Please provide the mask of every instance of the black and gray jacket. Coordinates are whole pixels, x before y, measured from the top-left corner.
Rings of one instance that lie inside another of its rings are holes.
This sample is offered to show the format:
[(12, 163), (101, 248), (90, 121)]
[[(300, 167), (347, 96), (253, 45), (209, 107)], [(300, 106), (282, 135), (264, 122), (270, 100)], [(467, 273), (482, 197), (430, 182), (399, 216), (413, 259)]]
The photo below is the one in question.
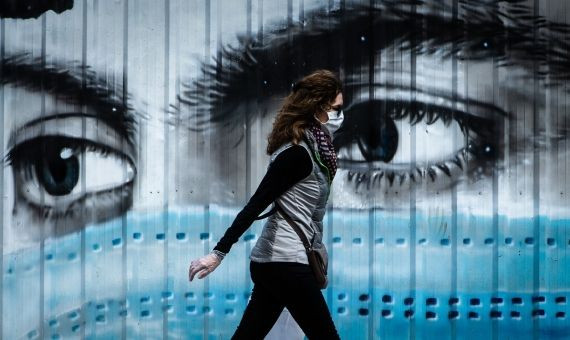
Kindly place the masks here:
[[(230, 248), (249, 227), (258, 215), (264, 211), (268, 206), (276, 200), (283, 209), (300, 227), (315, 247), (325, 247), (322, 242), (323, 226), (323, 219), (330, 190), (330, 177), (328, 169), (320, 159), (317, 148), (316, 141), (312, 134), (306, 129), (305, 139), (296, 145), (291, 143), (284, 144), (271, 155), (268, 169), (257, 190), (229, 227), (214, 249), (225, 253), (229, 252)], [(291, 262), (308, 263), (305, 250), (299, 237), (278, 211), (268, 217), (261, 234), (251, 252), (250, 259), (256, 262)]]

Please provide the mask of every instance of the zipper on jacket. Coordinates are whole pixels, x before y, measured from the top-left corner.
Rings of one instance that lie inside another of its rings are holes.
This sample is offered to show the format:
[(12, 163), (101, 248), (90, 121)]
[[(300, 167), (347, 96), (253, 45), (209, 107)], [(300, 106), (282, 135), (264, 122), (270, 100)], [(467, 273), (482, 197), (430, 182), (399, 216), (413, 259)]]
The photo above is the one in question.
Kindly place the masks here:
[(332, 183), (331, 178), (330, 180), (330, 175), (328, 167), (325, 166), (321, 161), (318, 152), (314, 152), (318, 164), (324, 169), (327, 176), (327, 180), (329, 184), (327, 194), (326, 200), (327, 202), (330, 195), (330, 194)]
[[(313, 147), (313, 143), (307, 140), (305, 140), (305, 141), (314, 154), (318, 164), (325, 170), (327, 177), (327, 179), (330, 186), (332, 184), (332, 180), (330, 177), (329, 169), (322, 162), (319, 154), (317, 149)], [(308, 136), (307, 139), (309, 139)]]
[(330, 175), (328, 167), (325, 167), (327, 166), (323, 164), (318, 153), (319, 152), (314, 152), (315, 156), (316, 156), (317, 162), (323, 169), (324, 167), (325, 172), (327, 176), (327, 179), (330, 186), (332, 183), (331, 178), (330, 180)]

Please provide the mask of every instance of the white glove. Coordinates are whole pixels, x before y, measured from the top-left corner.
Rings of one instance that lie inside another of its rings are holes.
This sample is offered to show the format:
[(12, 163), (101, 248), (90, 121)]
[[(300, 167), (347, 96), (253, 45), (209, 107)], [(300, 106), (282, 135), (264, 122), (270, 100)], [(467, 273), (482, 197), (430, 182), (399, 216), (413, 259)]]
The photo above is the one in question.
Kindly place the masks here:
[(222, 259), (223, 259), (223, 255), (218, 255), (212, 252), (198, 259), (191, 261), (189, 269), (189, 281), (193, 280), (195, 275), (198, 274), (198, 278), (201, 279), (208, 275), (210, 273), (215, 270), (216, 267), (220, 264)]

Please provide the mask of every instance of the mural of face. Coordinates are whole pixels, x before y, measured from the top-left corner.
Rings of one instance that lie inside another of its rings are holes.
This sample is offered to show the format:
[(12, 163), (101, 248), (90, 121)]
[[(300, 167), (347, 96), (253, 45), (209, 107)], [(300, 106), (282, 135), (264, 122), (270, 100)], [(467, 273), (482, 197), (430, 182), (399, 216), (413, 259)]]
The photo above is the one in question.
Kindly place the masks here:
[[(229, 201), (234, 193), (251, 192), (247, 179), (263, 173), (263, 168), (240, 168), (243, 155), (259, 165), (264, 145), (259, 131), (269, 131), (271, 114), (297, 78), (315, 68), (338, 69), (344, 82), (344, 122), (335, 139), (341, 166), (334, 180), (328, 217), (329, 250), (333, 255), (333, 272), (350, 279), (338, 278), (338, 289), (327, 290), (327, 297), (341, 333), (356, 337), (413, 337), (417, 334), (460, 334), (468, 329), (481, 336), (555, 336), (565, 331), (566, 311), (555, 302), (567, 300), (564, 295), (570, 282), (565, 274), (558, 274), (564, 256), (559, 253), (569, 242), (563, 231), (568, 217), (568, 183), (563, 179), (569, 162), (565, 151), (568, 137), (566, 105), (568, 66), (566, 58), (543, 58), (547, 55), (563, 55), (569, 38), (549, 23), (534, 31), (532, 17), (537, 13), (557, 23), (565, 20), (557, 15), (568, 11), (561, 3), (535, 8), (497, 2), (439, 5), (429, 1), (418, 7), (394, 2), (379, 2), (377, 9), (340, 7), (334, 11), (307, 14), (297, 26), (252, 39), (242, 36), (241, 45), (220, 53), (221, 62), (205, 66), (204, 78), (191, 83), (182, 97), (181, 112), (194, 129), (204, 127), (223, 140), (210, 149), (221, 189), (210, 190), (210, 200)], [(530, 321), (520, 333), (508, 328), (525, 318)], [(503, 329), (490, 326), (502, 319)], [(228, 156), (227, 149), (234, 145), (235, 155)], [(549, 314), (552, 321), (537, 322)], [(258, 231), (254, 227), (249, 237), (254, 238)], [(448, 327), (449, 320), (456, 320), (455, 326)]]
[(2, 169), (2, 288), (0, 333), (3, 338), (38, 337), (229, 337), (238, 323), (251, 290), (247, 256), (263, 225), (257, 221), (236, 245), (213, 276), (189, 286), (186, 280), (187, 261), (211, 249), (256, 187), (267, 166), (266, 137), (281, 100), (300, 77), (319, 67), (337, 71), (343, 81), (343, 126), (334, 134), (339, 162), (326, 219), (332, 282), (325, 293), (341, 338), (401, 338), (432, 334), (491, 336), (556, 337), (568, 332), (570, 278), (563, 269), (568, 266), (568, 145), (568, 27), (564, 24), (569, 8), (563, 0), (530, 2), (480, 1), (417, 2), (377, 1), (373, 7), (347, 1), (97, 1), (53, 2), (55, 12), (41, 10), (30, 0), (34, 11), (3, 8), (0, 26), (2, 147), (5, 165)]
[[(336, 137), (336, 146), (344, 168), (343, 178), (335, 180), (334, 207), (366, 209), (372, 207), (399, 209), (408, 204), (410, 191), (415, 191), (415, 202), (433, 206), (434, 194), (446, 201), (452, 188), (466, 199), (480, 200), (479, 191), (488, 191), (495, 170), (503, 194), (498, 198), (519, 211), (512, 203), (533, 207), (533, 195), (520, 194), (533, 179), (531, 144), (539, 143), (542, 158), (550, 158), (555, 144), (564, 143), (567, 135), (563, 103), (551, 100), (565, 95), (566, 72), (563, 60), (542, 60), (536, 46), (541, 47), (539, 38), (535, 43), (524, 15), (511, 13), (494, 1), (475, 9), (464, 5), (459, 16), (478, 14), (486, 17), (464, 23), (450, 20), (452, 8), (430, 3), (414, 12), (405, 6), (383, 1), (375, 11), (362, 7), (308, 15), (304, 23), (290, 29), (266, 34), (265, 40), (242, 37), (240, 46), (221, 52), (222, 63), (209, 65), (204, 77), (221, 67), (226, 71), (214, 79), (198, 80), (188, 88), (182, 102), (187, 104), (189, 123), (199, 127), (206, 122), (237, 131), (238, 138), (245, 138), (240, 120), (247, 116), (253, 121), (260, 114), (262, 127), (273, 118), (269, 113), (280, 105), (277, 99), (287, 93), (291, 84), (298, 76), (319, 66), (342, 70), (346, 88), (344, 133)], [(549, 180), (540, 184), (541, 198), (549, 206), (564, 209), (566, 200), (560, 197), (560, 184)], [(549, 77), (537, 70), (542, 67), (557, 68), (561, 73)], [(505, 34), (516, 34), (521, 40), (520, 44), (511, 47)], [(565, 40), (543, 48), (551, 52), (564, 48)], [(557, 118), (533, 121), (529, 106), (541, 117), (551, 115)], [(465, 204), (471, 211), (484, 212), (488, 207), (475, 204)], [(548, 172), (567, 165), (560, 160), (542, 170)], [(543, 29), (539, 35), (554, 39), (556, 30)], [(544, 11), (543, 15), (555, 16), (555, 5)], [(512, 21), (514, 27), (507, 27), (500, 15)], [(509, 174), (522, 173), (519, 184)], [(410, 30), (406, 25), (418, 21)], [(208, 121), (204, 112), (209, 112), (211, 116)], [(340, 51), (331, 56), (329, 50)], [(236, 182), (231, 175), (227, 182)], [(523, 13), (532, 14), (532, 8)]]

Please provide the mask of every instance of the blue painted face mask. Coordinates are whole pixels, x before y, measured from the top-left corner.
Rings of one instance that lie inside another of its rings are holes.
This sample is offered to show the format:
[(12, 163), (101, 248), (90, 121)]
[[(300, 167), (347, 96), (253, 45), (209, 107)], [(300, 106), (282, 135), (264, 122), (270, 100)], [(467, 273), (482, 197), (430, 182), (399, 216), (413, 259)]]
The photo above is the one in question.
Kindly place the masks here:
[[(3, 320), (2, 339), (77, 338), (117, 339), (124, 333), (127, 338), (190, 338), (230, 338), (239, 323), (252, 289), (248, 256), (264, 221), (256, 221), (236, 244), (217, 270), (205, 279), (188, 282), (189, 261), (210, 251), (240, 209), (211, 206), (172, 207), (169, 211), (129, 212), (119, 218), (100, 224), (87, 226), (84, 231), (46, 240), (43, 245), (3, 254)], [(500, 231), (497, 239), (486, 239), (489, 227), (472, 231), (473, 222), (482, 227), (492, 225), (492, 217), (458, 215), (457, 257), (459, 264), (456, 291), (451, 291), (452, 261), (452, 240), (441, 235), (437, 228), (418, 229), (418, 240), (415, 245), (418, 257), (413, 295), (410, 291), (410, 259), (409, 218), (396, 219), (391, 212), (359, 210), (352, 210), (347, 220), (347, 210), (331, 210), (325, 226), (333, 229), (326, 246), (335, 250), (331, 260), (334, 281), (329, 305), (335, 306), (333, 316), (344, 323), (340, 338), (363, 333), (362, 318), (367, 315), (386, 322), (390, 329), (382, 329), (388, 338), (399, 338), (412, 317), (446, 330), (452, 318), (474, 323), (468, 328), (485, 335), (497, 319), (504, 331), (523, 339), (531, 338), (532, 318), (544, 317), (546, 321), (539, 334), (545, 338), (567, 333), (567, 271), (553, 271), (550, 275), (551, 289), (534, 296), (529, 284), (532, 273), (533, 247), (538, 243), (527, 234), (534, 224), (534, 219), (500, 220), (512, 224), (508, 235)], [(568, 243), (563, 231), (569, 220), (549, 220), (549, 228), (559, 234), (557, 246), (540, 246), (540, 266), (552, 265), (547, 255)], [(492, 245), (500, 241), (502, 273), (509, 276), (509, 286), (500, 285), (493, 292), (491, 272)], [(427, 226), (433, 223), (433, 217), (419, 213), (414, 216), (418, 225)], [(422, 261), (437, 257), (437, 266), (425, 267)], [(382, 287), (376, 292), (370, 288), (369, 275), (373, 275), (375, 287)], [(371, 221), (376, 221), (373, 232), (368, 230)]]

